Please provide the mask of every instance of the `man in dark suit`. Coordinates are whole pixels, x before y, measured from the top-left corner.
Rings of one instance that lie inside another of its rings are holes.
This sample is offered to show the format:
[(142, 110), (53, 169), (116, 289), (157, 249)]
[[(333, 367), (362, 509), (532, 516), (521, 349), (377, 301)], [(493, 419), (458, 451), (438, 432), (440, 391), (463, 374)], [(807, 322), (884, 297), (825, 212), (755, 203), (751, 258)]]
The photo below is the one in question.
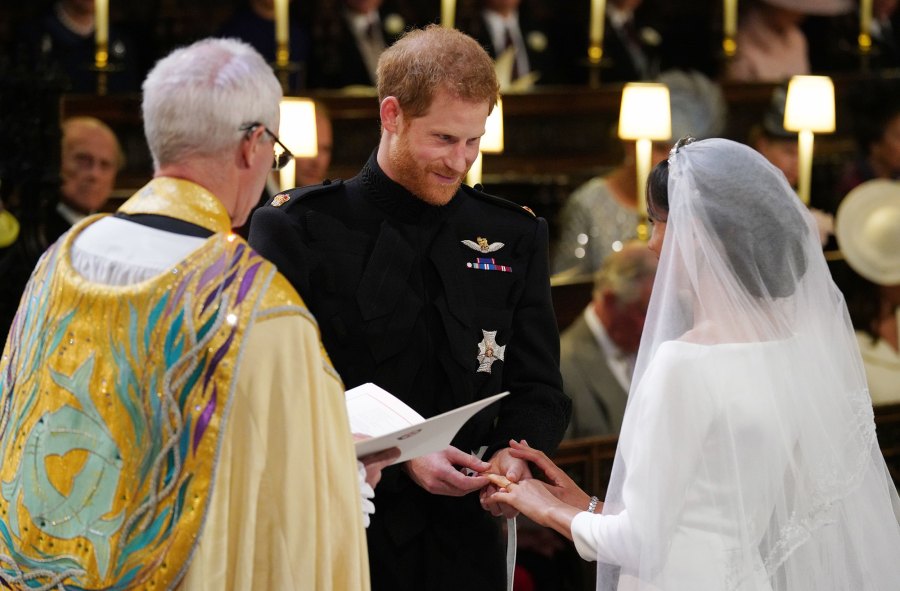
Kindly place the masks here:
[(476, 39), (494, 60), (511, 48), (514, 53), (511, 81), (515, 81), (533, 72), (537, 83), (545, 84), (559, 81), (558, 68), (554, 62), (553, 51), (549, 41), (549, 32), (532, 18), (532, 12), (522, 5), (522, 0), (481, 0), (481, 9), (474, 20), (468, 23), (462, 23), (460, 29)]
[(341, 88), (349, 86), (373, 86), (375, 82), (375, 70), (380, 54), (398, 38), (406, 25), (405, 19), (397, 12), (386, 6), (382, 0), (341, 0), (337, 5), (337, 10), (325, 10), (317, 15), (313, 33), (312, 58), (309, 65), (309, 86), (313, 88)]
[[(373, 590), (499, 590), (506, 580), (498, 519), (500, 509), (486, 499), (493, 490), (481, 473), (489, 471), (517, 480), (530, 476), (528, 465), (511, 456), (507, 443), (513, 437), (552, 453), (565, 431), (571, 403), (562, 392), (558, 363), (558, 334), (550, 298), (547, 223), (522, 207), (460, 184), (477, 155), (487, 116), (497, 100), (499, 87), (491, 60), (477, 42), (458, 31), (434, 26), (411, 32), (382, 54), (377, 71), (382, 131), (380, 144), (356, 178), (281, 193), (252, 216), (250, 244), (276, 265), (301, 294), (318, 321), (326, 350), (348, 388), (372, 381), (396, 395), (427, 418), (507, 389), (512, 393), (468, 422), (447, 449), (385, 470), (378, 502), (368, 533)], [(472, 455), (483, 450), (484, 462)]]
[(584, 312), (561, 336), (561, 369), (566, 392), (573, 400), (573, 418), (566, 433), (567, 439), (600, 435), (618, 434), (623, 418), (636, 357), (657, 266), (657, 258), (643, 242), (633, 241), (608, 256), (595, 275), (593, 299)]
[[(655, 79), (660, 71), (660, 46), (663, 40), (658, 30), (651, 25), (649, 15), (640, 10), (643, 0), (609, 0), (606, 4), (603, 44), (603, 60), (600, 72), (601, 82), (623, 82)], [(567, 77), (571, 82), (584, 83), (589, 77), (586, 62), (589, 36), (587, 29), (589, 3), (585, 2), (575, 9), (561, 13), (555, 34), (555, 40), (566, 57), (562, 64), (568, 68)]]

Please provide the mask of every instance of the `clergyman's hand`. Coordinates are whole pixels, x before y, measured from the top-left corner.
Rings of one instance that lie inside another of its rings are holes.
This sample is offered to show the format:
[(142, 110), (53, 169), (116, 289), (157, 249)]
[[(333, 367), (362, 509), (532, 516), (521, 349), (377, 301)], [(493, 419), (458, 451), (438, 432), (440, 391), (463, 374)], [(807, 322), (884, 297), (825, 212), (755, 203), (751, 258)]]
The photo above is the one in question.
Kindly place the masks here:
[(488, 484), (488, 479), (484, 476), (466, 476), (459, 468), (468, 468), (479, 474), (486, 471), (491, 465), (486, 462), (482, 461), (473, 455), (465, 453), (451, 445), (444, 450), (409, 460), (404, 464), (404, 468), (412, 480), (430, 493), (451, 496), (461, 496), (482, 488)]
[[(365, 470), (365, 481), (374, 489), (380, 480), (382, 470), (393, 463), (401, 454), (399, 448), (394, 447), (374, 453), (359, 459)], [(352, 433), (354, 442), (362, 441), (371, 438), (370, 434)]]
[(359, 460), (364, 465), (366, 473), (365, 481), (374, 489), (380, 480), (382, 475), (382, 470), (393, 463), (401, 454), (400, 448), (395, 447), (365, 456)]

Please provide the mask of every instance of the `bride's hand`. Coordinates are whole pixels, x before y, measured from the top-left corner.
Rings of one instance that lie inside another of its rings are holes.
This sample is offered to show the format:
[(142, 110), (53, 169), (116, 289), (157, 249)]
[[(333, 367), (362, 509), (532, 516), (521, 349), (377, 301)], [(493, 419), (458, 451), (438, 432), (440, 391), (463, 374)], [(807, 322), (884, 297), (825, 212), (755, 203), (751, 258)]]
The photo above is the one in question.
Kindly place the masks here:
[(511, 506), (537, 523), (543, 526), (553, 528), (571, 540), (571, 520), (580, 510), (563, 502), (550, 490), (551, 485), (532, 478), (523, 480), (517, 483), (511, 482), (502, 476), (494, 474), (486, 474), (487, 478), (499, 489), (490, 496), (491, 501)]
[(586, 493), (561, 469), (557, 466), (541, 451), (530, 447), (524, 439), (521, 443), (513, 440), (510, 443), (510, 455), (524, 460), (536, 466), (544, 475), (543, 479), (547, 484), (546, 490), (556, 498), (565, 503), (581, 510), (587, 509), (591, 497)]

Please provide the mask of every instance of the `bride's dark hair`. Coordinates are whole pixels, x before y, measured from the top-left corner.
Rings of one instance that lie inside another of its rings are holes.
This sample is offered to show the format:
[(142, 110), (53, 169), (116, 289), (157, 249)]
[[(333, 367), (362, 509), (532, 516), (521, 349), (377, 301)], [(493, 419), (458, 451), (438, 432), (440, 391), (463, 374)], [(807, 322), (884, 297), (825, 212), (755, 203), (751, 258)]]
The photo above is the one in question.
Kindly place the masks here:
[[(793, 293), (797, 282), (805, 273), (807, 263), (803, 249), (809, 231), (806, 220), (785, 200), (797, 198), (781, 173), (752, 148), (740, 146), (737, 160), (727, 162), (714, 158), (692, 165), (690, 172), (696, 192), (688, 195), (697, 199), (704, 214), (704, 222), (718, 239), (734, 273), (750, 294), (759, 297), (784, 297)], [(704, 142), (694, 142), (692, 138), (683, 138), (674, 147), (669, 159), (661, 162), (653, 169), (648, 179), (648, 213), (653, 220), (667, 221), (669, 212), (669, 179), (671, 166), (682, 150), (704, 150)], [(739, 169), (743, 178), (753, 177), (753, 183), (737, 183), (732, 172)]]

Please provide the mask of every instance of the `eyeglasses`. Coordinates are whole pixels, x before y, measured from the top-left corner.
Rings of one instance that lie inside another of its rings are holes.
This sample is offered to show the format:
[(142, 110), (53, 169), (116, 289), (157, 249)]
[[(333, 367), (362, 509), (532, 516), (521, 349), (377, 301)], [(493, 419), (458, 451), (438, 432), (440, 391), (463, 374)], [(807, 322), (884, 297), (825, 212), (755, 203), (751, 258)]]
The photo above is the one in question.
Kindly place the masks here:
[(294, 155), (279, 139), (274, 133), (263, 124), (259, 122), (254, 122), (240, 128), (240, 131), (247, 132), (251, 132), (259, 127), (263, 127), (264, 132), (272, 139), (275, 145), (280, 148), (280, 152), (276, 147), (274, 154), (272, 166), (272, 170), (277, 171), (283, 168), (294, 159)]

